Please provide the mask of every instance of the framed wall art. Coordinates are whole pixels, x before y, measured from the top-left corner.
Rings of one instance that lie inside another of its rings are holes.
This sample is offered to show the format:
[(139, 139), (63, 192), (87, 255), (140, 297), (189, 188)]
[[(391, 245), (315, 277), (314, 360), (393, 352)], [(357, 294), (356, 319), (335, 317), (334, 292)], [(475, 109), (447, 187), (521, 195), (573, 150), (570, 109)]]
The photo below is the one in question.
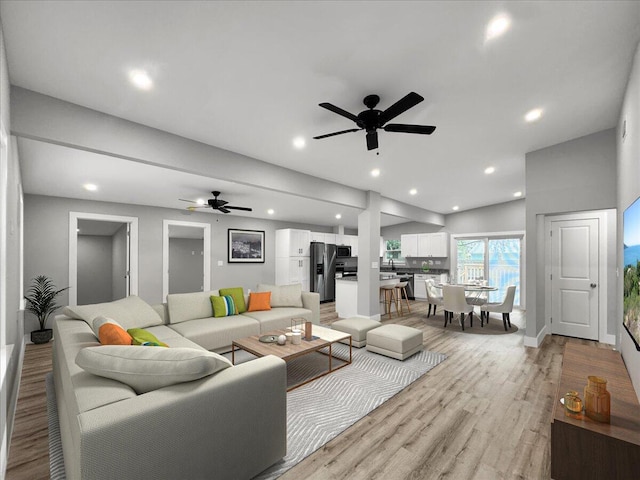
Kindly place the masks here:
[(257, 230), (228, 229), (228, 263), (264, 263), (265, 259), (264, 255), (265, 249), (265, 232)]

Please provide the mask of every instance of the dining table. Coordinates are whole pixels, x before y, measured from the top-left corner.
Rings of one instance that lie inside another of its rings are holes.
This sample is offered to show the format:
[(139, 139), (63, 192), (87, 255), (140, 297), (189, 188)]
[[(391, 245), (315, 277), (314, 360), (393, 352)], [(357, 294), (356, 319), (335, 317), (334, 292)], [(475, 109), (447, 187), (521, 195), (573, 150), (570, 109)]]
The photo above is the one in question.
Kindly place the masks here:
[(463, 286), (465, 291), (465, 295), (467, 299), (467, 303), (480, 306), (487, 302), (486, 294), (490, 292), (497, 291), (498, 287), (495, 286), (483, 285), (475, 283), (449, 284), (440, 283), (435, 285), (437, 289), (442, 289), (446, 285), (454, 285)]

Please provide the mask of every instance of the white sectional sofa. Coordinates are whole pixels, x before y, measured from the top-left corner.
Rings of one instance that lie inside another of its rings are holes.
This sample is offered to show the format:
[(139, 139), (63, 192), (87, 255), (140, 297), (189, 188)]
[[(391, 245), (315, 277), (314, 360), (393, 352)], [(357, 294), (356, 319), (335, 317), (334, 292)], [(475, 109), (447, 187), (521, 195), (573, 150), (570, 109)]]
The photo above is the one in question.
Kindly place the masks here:
[[(125, 328), (143, 328), (171, 347), (222, 351), (228, 349), (233, 339), (289, 326), (292, 317), (301, 317), (319, 323), (319, 298), (317, 294), (300, 293), (301, 307), (275, 306), (270, 310), (218, 318), (211, 318), (211, 303), (205, 308), (209, 296), (218, 292), (197, 293), (170, 295), (167, 304), (150, 306), (135, 296), (105, 304), (66, 308), (63, 315), (56, 316), (54, 324), (53, 370), (66, 474), (68, 479), (249, 479), (281, 459), (286, 454), (286, 364), (280, 359), (270, 356), (227, 368), (201, 379), (166, 386), (140, 394), (127, 384), (88, 372), (75, 363), (81, 349), (101, 345), (90, 325), (97, 315), (112, 318)], [(132, 347), (123, 348), (156, 349), (160, 347)], [(276, 290), (280, 287), (258, 286)]]

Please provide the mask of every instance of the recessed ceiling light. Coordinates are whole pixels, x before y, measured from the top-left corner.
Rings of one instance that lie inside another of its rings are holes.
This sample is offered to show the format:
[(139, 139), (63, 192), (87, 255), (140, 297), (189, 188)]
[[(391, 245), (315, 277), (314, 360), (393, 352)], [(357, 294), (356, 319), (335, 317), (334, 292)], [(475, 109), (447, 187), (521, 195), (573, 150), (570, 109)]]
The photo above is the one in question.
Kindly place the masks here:
[(297, 137), (293, 139), (293, 143), (294, 147), (298, 149), (302, 149), (306, 146), (306, 142), (304, 138), (302, 137)]
[(153, 82), (147, 72), (140, 70), (132, 70), (129, 74), (129, 79), (134, 85), (140, 89), (145, 90), (150, 90), (153, 86)]
[(514, 193), (513, 196), (516, 197), (520, 197), (522, 196), (522, 192), (520, 191), (518, 191)]
[(509, 27), (511, 23), (510, 17), (504, 14), (500, 14), (493, 18), (489, 23), (487, 27), (485, 36), (486, 40), (490, 40), (503, 34)]
[(453, 206), (452, 209), (452, 210), (456, 211), (459, 210), (459, 206), (455, 205), (457, 206)]
[(410, 196), (411, 195), (416, 195), (417, 193), (417, 189), (413, 188), (409, 191)]
[(495, 172), (495, 167), (491, 166), (489, 167), (487, 167), (484, 171), (485, 174), (491, 174)]
[(270, 215), (272, 215), (276, 212), (272, 209), (268, 209), (267, 212)]
[(525, 114), (525, 120), (528, 122), (532, 122), (536, 121), (541, 118), (542, 114), (542, 109), (539, 108), (531, 110)]
[(372, 177), (378, 177), (380, 175), (380, 171), (377, 167), (370, 172)]
[(199, 205), (205, 205), (205, 200), (200, 198), (196, 200), (196, 203)]
[(83, 185), (84, 188), (89, 191), (95, 191), (99, 188), (94, 184), (92, 184), (88, 183)]
[(342, 218), (341, 214), (336, 214), (335, 217), (336, 219), (340, 219)]

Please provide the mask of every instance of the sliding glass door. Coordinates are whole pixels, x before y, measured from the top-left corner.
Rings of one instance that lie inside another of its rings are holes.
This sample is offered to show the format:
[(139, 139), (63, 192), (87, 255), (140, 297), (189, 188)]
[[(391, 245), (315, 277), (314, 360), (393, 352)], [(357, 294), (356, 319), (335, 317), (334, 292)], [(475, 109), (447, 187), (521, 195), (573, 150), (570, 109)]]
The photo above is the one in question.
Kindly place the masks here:
[(499, 302), (503, 300), (508, 286), (513, 285), (517, 286), (514, 302), (515, 306), (520, 304), (520, 290), (522, 247), (522, 236), (515, 237), (493, 237), (471, 238), (460, 238), (456, 240), (456, 282), (461, 283), (470, 283), (487, 280), (488, 285), (498, 287), (497, 291), (489, 293), (489, 302)]

